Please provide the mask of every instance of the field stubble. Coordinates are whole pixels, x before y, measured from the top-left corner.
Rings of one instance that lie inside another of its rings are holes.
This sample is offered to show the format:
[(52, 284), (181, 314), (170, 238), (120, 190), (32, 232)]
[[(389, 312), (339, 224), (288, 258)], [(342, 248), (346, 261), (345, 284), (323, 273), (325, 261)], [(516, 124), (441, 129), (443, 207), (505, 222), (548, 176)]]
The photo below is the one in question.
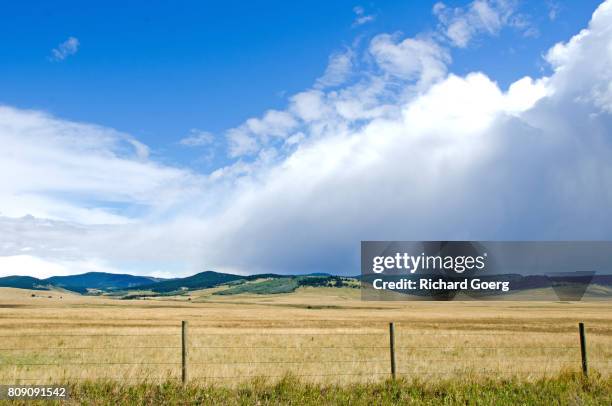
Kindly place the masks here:
[(497, 379), (516, 379), (527, 382), (581, 370), (577, 323), (582, 320), (586, 324), (590, 365), (592, 372), (609, 381), (612, 368), (612, 303), (484, 302), (361, 302), (355, 289), (303, 288), (292, 294), (263, 296), (258, 295), (214, 296), (207, 291), (193, 292), (190, 297), (168, 297), (163, 300), (124, 301), (99, 297), (85, 297), (63, 292), (49, 292), (50, 297), (32, 297), (30, 290), (0, 289), (0, 382), (29, 384), (105, 380), (125, 382), (159, 382), (179, 380), (181, 375), (181, 320), (189, 321), (189, 377), (192, 382), (233, 387), (260, 377), (273, 382), (288, 374), (307, 382), (345, 385), (362, 382), (381, 382), (390, 377), (388, 322), (396, 324), (396, 353), (398, 376), (406, 379), (474, 381)]

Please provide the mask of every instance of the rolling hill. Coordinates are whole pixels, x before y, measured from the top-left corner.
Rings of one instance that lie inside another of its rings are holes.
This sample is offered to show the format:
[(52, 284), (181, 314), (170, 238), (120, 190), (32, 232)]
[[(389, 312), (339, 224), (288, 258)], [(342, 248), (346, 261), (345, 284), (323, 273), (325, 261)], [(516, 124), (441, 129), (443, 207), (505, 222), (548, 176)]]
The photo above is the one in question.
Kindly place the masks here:
[(156, 283), (161, 280), (155, 278), (130, 275), (126, 274), (116, 274), (97, 272), (84, 273), (84, 274), (65, 276), (57, 276), (44, 279), (40, 279), (28, 276), (9, 276), (0, 278), (0, 287), (8, 287), (26, 289), (47, 290), (54, 287), (69, 290), (80, 293), (87, 293), (88, 289), (106, 290), (135, 288), (135, 287), (146, 284)]
[(189, 277), (169, 280), (142, 285), (138, 287), (141, 290), (150, 290), (159, 293), (165, 293), (183, 290), (204, 289), (246, 278), (243, 276), (224, 273), (220, 273), (212, 271), (205, 271)]
[(127, 289), (158, 282), (155, 278), (131, 275), (127, 274), (115, 274), (99, 272), (90, 272), (77, 275), (51, 277), (43, 281), (49, 284), (58, 287), (79, 292), (85, 292), (89, 289), (107, 290), (118, 289)]
[(28, 276), (9, 276), (5, 277), (0, 277), (0, 287), (8, 287), (26, 289), (43, 290), (47, 290), (48, 288), (47, 284), (42, 280), (40, 279)]
[[(228, 284), (242, 286), (243, 283), (261, 279), (269, 279), (282, 281), (297, 277), (290, 275), (282, 275), (269, 273), (250, 275), (240, 275), (210, 271), (205, 271), (189, 277), (169, 280), (156, 283), (139, 286), (138, 290), (148, 290), (158, 293), (164, 293), (177, 292), (187, 290), (192, 290), (205, 289)], [(277, 284), (281, 285), (284, 284), (280, 282)]]
[[(98, 272), (90, 272), (78, 275), (58, 276), (43, 279), (27, 276), (9, 276), (0, 278), (0, 287), (43, 290), (59, 288), (85, 294), (108, 294), (125, 298), (155, 295), (163, 296), (181, 294), (188, 291), (221, 287), (214, 295), (259, 294), (271, 294), (290, 293), (301, 287), (360, 287), (360, 279), (369, 286), (372, 275), (361, 278), (336, 276), (323, 273), (300, 275), (258, 274), (245, 276), (211, 271), (206, 271), (185, 278), (163, 279), (125, 274), (114, 274)], [(494, 276), (497, 279), (510, 280), (515, 291), (525, 292), (550, 287), (552, 282), (546, 277), (541, 275), (530, 275), (507, 274)], [(612, 289), (612, 275), (595, 275), (590, 284)], [(492, 276), (480, 278), (486, 280)]]

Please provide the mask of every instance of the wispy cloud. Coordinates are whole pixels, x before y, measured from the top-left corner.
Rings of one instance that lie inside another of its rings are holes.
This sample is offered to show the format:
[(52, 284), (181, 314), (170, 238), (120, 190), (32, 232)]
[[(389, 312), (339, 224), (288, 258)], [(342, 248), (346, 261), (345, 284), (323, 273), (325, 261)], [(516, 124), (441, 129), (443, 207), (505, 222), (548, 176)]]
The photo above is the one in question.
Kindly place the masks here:
[(548, 16), (550, 21), (555, 21), (561, 11), (561, 6), (558, 2), (553, 0), (550, 0), (546, 2), (548, 9)]
[(356, 6), (352, 9), (355, 15), (355, 19), (353, 23), (353, 26), (359, 26), (375, 20), (376, 16), (377, 15), (371, 14), (366, 14), (365, 9), (361, 6)]
[(433, 8), (433, 12), (439, 21), (439, 30), (453, 46), (464, 48), (479, 34), (484, 33), (491, 35), (496, 35), (505, 27), (512, 27), (522, 32), (527, 37), (538, 36), (537, 28), (533, 26), (525, 15), (517, 12), (517, 2), (512, 0), (476, 0), (463, 7), (450, 7), (441, 2), (436, 3)]
[(317, 81), (316, 86), (321, 88), (323, 87), (336, 86), (344, 83), (350, 74), (353, 64), (353, 58), (354, 54), (352, 50), (350, 49), (345, 51), (332, 54), (329, 58), (327, 67), (325, 73)]
[(65, 59), (69, 56), (76, 54), (78, 52), (80, 44), (79, 40), (75, 37), (70, 36), (68, 39), (61, 43), (55, 48), (51, 50), (51, 54), (50, 59), (54, 61), (61, 61)]
[(188, 135), (179, 141), (180, 145), (191, 147), (199, 147), (209, 145), (214, 142), (214, 135), (209, 132), (197, 129), (191, 129)]

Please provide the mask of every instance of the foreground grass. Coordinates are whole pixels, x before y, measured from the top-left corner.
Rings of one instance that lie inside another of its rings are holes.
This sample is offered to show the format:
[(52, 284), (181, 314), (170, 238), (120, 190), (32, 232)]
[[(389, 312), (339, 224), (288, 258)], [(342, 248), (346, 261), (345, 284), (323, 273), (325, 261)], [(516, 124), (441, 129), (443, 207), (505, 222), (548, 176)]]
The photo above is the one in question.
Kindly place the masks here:
[[(114, 383), (86, 382), (71, 386), (71, 399), (63, 404), (122, 405), (146, 404), (151, 405), (221, 405), (276, 405), (280, 404), (305, 405), (349, 404), (354, 405), (393, 405), (397, 404), (424, 405), (606, 405), (612, 404), (612, 382), (611, 378), (591, 377), (588, 381), (576, 374), (566, 374), (555, 378), (531, 382), (490, 380), (477, 382), (462, 382), (458, 380), (433, 382), (401, 380), (367, 384), (357, 384), (342, 386), (309, 384), (287, 377), (275, 383), (256, 380), (233, 388), (214, 386), (189, 385), (184, 387), (177, 383), (125, 385)], [(54, 402), (6, 401), (1, 404), (49, 404)]]

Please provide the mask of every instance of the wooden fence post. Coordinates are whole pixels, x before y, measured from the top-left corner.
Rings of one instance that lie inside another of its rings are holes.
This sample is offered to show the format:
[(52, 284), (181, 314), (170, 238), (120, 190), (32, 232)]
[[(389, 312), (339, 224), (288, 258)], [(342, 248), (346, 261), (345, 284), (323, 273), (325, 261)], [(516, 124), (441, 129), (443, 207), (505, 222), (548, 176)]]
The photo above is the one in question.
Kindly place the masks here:
[(182, 384), (186, 384), (188, 380), (188, 366), (187, 364), (188, 352), (187, 329), (188, 325), (187, 321), (182, 321), (182, 333), (181, 337), (182, 357)]
[(397, 379), (396, 378), (396, 369), (395, 348), (394, 325), (394, 323), (390, 321), (389, 326), (390, 349), (390, 357), (391, 375), (393, 380)]
[(585, 377), (588, 377), (588, 365), (587, 358), (586, 339), (584, 323), (580, 322), (579, 325), (580, 345), (581, 355), (582, 367), (582, 371)]

